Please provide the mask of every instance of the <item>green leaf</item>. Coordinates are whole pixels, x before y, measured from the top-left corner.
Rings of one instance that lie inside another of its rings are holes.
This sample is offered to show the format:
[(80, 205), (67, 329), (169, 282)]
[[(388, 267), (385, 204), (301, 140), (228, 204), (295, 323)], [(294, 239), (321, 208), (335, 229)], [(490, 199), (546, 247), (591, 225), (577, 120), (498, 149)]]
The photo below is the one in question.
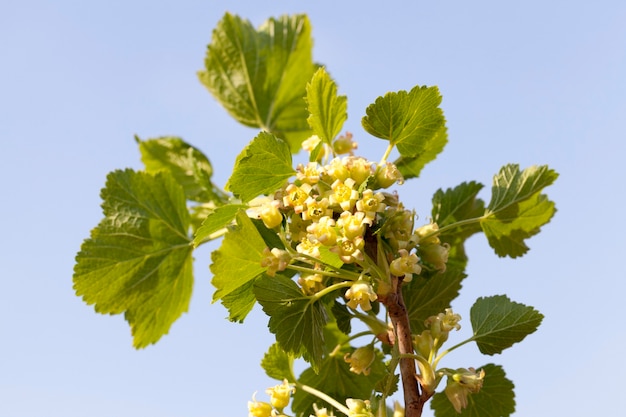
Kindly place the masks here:
[(251, 311), (257, 301), (253, 291), (253, 287), (255, 279), (250, 280), (226, 295), (221, 300), (221, 304), (228, 310), (229, 314), (227, 318), (229, 321), (243, 323), (244, 320)]
[(509, 256), (514, 258), (525, 254), (528, 250), (524, 240), (540, 232), (540, 227), (549, 222), (556, 211), (554, 203), (541, 193), (542, 189), (552, 184), (559, 174), (545, 166), (532, 166), (520, 172), (518, 164), (511, 164), (503, 167), (495, 177), (492, 189), (492, 197), (481, 223), (482, 228), (491, 246), (499, 256)]
[(316, 71), (306, 89), (307, 94), (306, 99), (308, 106), (308, 110), (310, 114), (307, 120), (314, 133), (324, 142), (331, 145), (334, 138), (338, 135), (341, 130), (343, 125), (347, 118), (347, 100), (346, 96), (337, 96), (337, 86), (323, 67)]
[(169, 171), (174, 177), (178, 183), (182, 185), (187, 199), (193, 201), (222, 203), (225, 197), (221, 191), (210, 182), (213, 170), (208, 158), (199, 150), (176, 137), (164, 137), (142, 141), (136, 136), (135, 138), (139, 145), (142, 160), (148, 173), (156, 173), (162, 171)]
[(226, 189), (231, 191), (244, 202), (248, 202), (252, 199), (264, 194), (272, 194), (285, 184), (286, 180), (295, 174), (292, 164), (291, 152), (287, 143), (271, 134), (266, 132), (260, 132), (238, 156), (231, 176), (226, 185)]
[(468, 407), (459, 414), (455, 410), (453, 406), (443, 392), (435, 394), (431, 402), (431, 407), (435, 412), (435, 417), (507, 417), (514, 413), (515, 409), (515, 403), (514, 384), (506, 376), (504, 371), (500, 365), (488, 364), (478, 369), (484, 369), (485, 375), (482, 388), (478, 393), (470, 394), (468, 398)]
[(427, 279), (419, 276), (415, 277), (412, 281), (403, 287), (403, 296), (409, 317), (411, 330), (415, 334), (421, 333), (422, 330), (426, 329), (424, 322), (428, 317), (444, 312), (446, 308), (450, 307), (451, 303), (458, 295), (461, 288), (461, 282), (466, 276), (462, 271), (453, 268), (449, 268), (443, 273), (439, 274)]
[(472, 338), (477, 344), (480, 351), (484, 354), (493, 355), (501, 352), (505, 349), (522, 340), (528, 335), (535, 332), (544, 316), (532, 307), (512, 301), (504, 295), (488, 297), (481, 297), (475, 302), (470, 311), (470, 318), (474, 334)]
[(212, 261), (210, 269), (213, 274), (212, 284), (217, 288), (213, 298), (213, 302), (223, 298), (232, 293), (264, 273), (266, 269), (260, 264), (264, 256), (263, 252), (266, 247), (265, 242), (250, 219), (242, 209), (236, 214), (236, 226), (230, 226), (230, 230), (225, 236), (219, 249), (211, 253)]
[(197, 247), (201, 244), (213, 238), (212, 235), (232, 224), (239, 210), (247, 208), (247, 205), (229, 204), (215, 209), (212, 213), (207, 216), (196, 232), (193, 241), (194, 247)]
[(414, 149), (418, 152), (412, 156), (401, 156), (393, 162), (402, 174), (404, 179), (417, 178), (426, 164), (434, 160), (443, 149), (447, 143), (447, 130), (446, 126), (442, 126), (429, 140), (421, 141), (416, 143)]
[(284, 16), (267, 20), (257, 31), (250, 22), (232, 14), (226, 13), (213, 32), (205, 60), (205, 70), (198, 72), (200, 80), (233, 117), (244, 125), (267, 130), (288, 141), (293, 152), (297, 152), (303, 139), (311, 134), (306, 120), (308, 116), (305, 103), (306, 87), (316, 68), (312, 58), (312, 47), (311, 28), (308, 18), (304, 15)]
[[(440, 189), (435, 193), (432, 200), (433, 206), (431, 214), (433, 221), (438, 224), (440, 229), (453, 224), (471, 219), (479, 219), (484, 213), (484, 202), (476, 197), (479, 191), (483, 188), (482, 184), (473, 181), (463, 183), (453, 188), (449, 188), (444, 191)], [(464, 247), (465, 240), (474, 234), (481, 231), (480, 223), (476, 221), (443, 231), (440, 236), (441, 241), (450, 245), (448, 265), (455, 265), (464, 270), (467, 260)]]
[(276, 343), (269, 347), (268, 351), (264, 356), (261, 362), (262, 367), (270, 378), (276, 379), (281, 381), (285, 379), (292, 383), (296, 381), (296, 379), (293, 373), (293, 356), (288, 354)]
[(270, 331), (276, 335), (276, 339), (282, 349), (291, 354), (298, 355), (304, 350), (308, 353), (313, 366), (317, 368), (321, 363), (324, 346), (323, 328), (327, 321), (327, 315), (324, 305), (316, 298), (303, 295), (302, 291), (292, 280), (277, 274), (275, 277), (264, 276), (255, 281), (254, 290), (257, 299), (266, 314), (270, 316), (269, 325)]
[(193, 285), (192, 262), (192, 247), (188, 234), (190, 221), (182, 188), (168, 172), (160, 172), (154, 175), (130, 170), (117, 170), (108, 175), (105, 187), (101, 193), (104, 218), (82, 245), (76, 259), (73, 278), (75, 292), (88, 304), (95, 304), (95, 311), (104, 314), (124, 314), (132, 330), (134, 347), (140, 348), (157, 342), (188, 307)]
[(396, 146), (401, 156), (397, 163), (400, 170), (406, 178), (417, 177), (425, 164), (433, 160), (446, 144), (447, 136), (443, 112), (439, 107), (442, 98), (437, 87), (416, 86), (409, 92), (404, 91), (390, 92), (384, 96), (376, 99), (374, 103), (368, 106), (366, 110), (366, 115), (362, 120), (362, 124), (365, 130), (374, 136), (383, 139), (389, 140), (391, 145)]

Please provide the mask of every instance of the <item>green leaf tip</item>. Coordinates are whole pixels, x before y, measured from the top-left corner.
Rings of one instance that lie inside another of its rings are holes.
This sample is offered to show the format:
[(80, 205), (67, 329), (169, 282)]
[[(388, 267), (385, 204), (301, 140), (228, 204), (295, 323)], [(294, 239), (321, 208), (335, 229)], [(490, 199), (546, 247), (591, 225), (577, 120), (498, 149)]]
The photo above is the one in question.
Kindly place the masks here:
[(209, 160), (201, 151), (177, 137), (163, 137), (145, 140), (141, 140), (138, 136), (134, 136), (141, 153), (141, 158), (147, 172), (152, 173), (163, 171), (169, 171), (183, 188), (185, 195), (188, 200), (199, 202), (213, 202), (219, 204), (223, 204), (226, 198), (223, 192), (210, 181), (214, 170)]
[(347, 97), (337, 95), (337, 86), (326, 71), (324, 67), (320, 67), (313, 76), (306, 89), (306, 96), (307, 108), (310, 114), (307, 120), (313, 132), (326, 144), (331, 145), (333, 140), (340, 132), (344, 123), (347, 118)]
[(302, 14), (269, 19), (256, 30), (250, 22), (227, 12), (214, 29), (211, 42), (208, 46), (204, 70), (198, 72), (199, 79), (232, 117), (244, 125), (267, 130), (286, 140), (294, 152), (299, 150), (301, 141), (311, 135), (307, 120), (308, 115), (305, 102), (306, 86), (316, 69), (312, 59), (311, 25), (307, 16)]
[(555, 205), (541, 191), (555, 181), (559, 175), (554, 171), (546, 166), (532, 166), (520, 172), (518, 164), (510, 164), (503, 167), (493, 180), (492, 197), (480, 224), (491, 246), (500, 257), (509, 256), (513, 258), (524, 255), (529, 249), (525, 243), (526, 239), (531, 237), (540, 231), (540, 227), (548, 223), (556, 212)]
[(287, 143), (268, 132), (260, 132), (238, 156), (231, 176), (226, 185), (226, 189), (231, 191), (245, 203), (261, 195), (273, 193), (286, 183), (286, 180), (295, 174), (292, 164), (291, 152)]
[(505, 295), (478, 298), (470, 310), (470, 319), (474, 333), (472, 338), (477, 344), (480, 351), (484, 354), (492, 355), (500, 353), (505, 349), (522, 340), (528, 335), (536, 331), (544, 316), (532, 307), (512, 301)]
[(123, 314), (131, 327), (134, 347), (141, 348), (157, 342), (188, 307), (193, 285), (192, 262), (192, 246), (188, 234), (190, 223), (183, 190), (168, 171), (152, 174), (130, 170), (117, 170), (108, 175), (105, 187), (102, 191), (104, 218), (83, 243), (77, 256), (73, 279), (75, 292), (88, 304), (94, 304), (97, 312), (104, 314)]

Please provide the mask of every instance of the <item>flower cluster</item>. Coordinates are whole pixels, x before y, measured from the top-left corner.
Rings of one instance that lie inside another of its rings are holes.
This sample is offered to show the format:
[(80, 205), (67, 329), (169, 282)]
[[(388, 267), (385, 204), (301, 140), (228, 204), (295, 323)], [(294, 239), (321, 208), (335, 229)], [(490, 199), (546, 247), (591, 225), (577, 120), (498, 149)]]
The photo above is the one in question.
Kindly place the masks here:
[[(304, 295), (313, 295), (325, 289), (336, 276), (327, 272), (328, 260), (334, 258), (341, 264), (355, 265), (362, 274), (351, 278), (354, 282), (345, 293), (348, 306), (353, 309), (371, 310), (371, 303), (379, 298), (374, 289), (378, 283), (366, 273), (383, 258), (368, 259), (368, 242), (375, 242), (370, 246), (376, 248), (376, 239), (384, 239), (387, 253), (382, 257), (390, 260), (388, 271), (406, 282), (422, 272), (422, 259), (428, 262), (428, 268), (443, 271), (447, 260), (447, 246), (440, 243), (436, 223), (413, 231), (415, 213), (404, 209), (396, 194), (383, 190), (405, 180), (397, 167), (389, 162), (376, 163), (351, 153), (358, 146), (352, 140), (352, 135), (348, 133), (334, 141), (332, 146), (324, 143), (315, 135), (303, 142), (303, 148), (310, 153), (310, 162), (297, 164), (295, 180), (286, 184), (272, 196), (259, 198), (254, 202), (249, 214), (263, 221), (266, 227), (277, 232), (284, 244), (284, 248), (267, 248), (262, 263), (270, 277), (298, 262), (310, 270), (308, 274), (301, 269), (298, 281)], [(377, 277), (379, 282), (388, 277)]]

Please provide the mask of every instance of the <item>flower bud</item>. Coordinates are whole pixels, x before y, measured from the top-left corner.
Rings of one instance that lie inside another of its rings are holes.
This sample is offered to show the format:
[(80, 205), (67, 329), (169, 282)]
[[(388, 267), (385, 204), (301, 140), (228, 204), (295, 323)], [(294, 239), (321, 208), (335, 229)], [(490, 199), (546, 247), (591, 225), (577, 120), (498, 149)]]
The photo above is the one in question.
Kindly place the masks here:
[(350, 371), (359, 374), (369, 375), (370, 371), (370, 367), (376, 358), (376, 354), (374, 348), (370, 345), (366, 345), (355, 350), (352, 354), (348, 353), (343, 357), (345, 361), (350, 364)]
[(283, 219), (282, 215), (279, 209), (280, 201), (273, 200), (262, 205), (260, 209), (260, 213), (259, 216), (267, 228), (272, 229), (282, 223)]
[(365, 401), (356, 399), (349, 398), (345, 400), (348, 407), (349, 411), (348, 417), (374, 417), (370, 409), (370, 402), (366, 400)]
[(396, 166), (396, 165), (388, 161), (385, 165), (378, 167), (375, 173), (375, 179), (374, 188), (388, 188), (397, 182), (401, 185), (404, 181), (404, 178)]
[(441, 243), (438, 237), (439, 231), (438, 233), (439, 228), (437, 223), (430, 223), (417, 228), (414, 232), (417, 238), (417, 242), (421, 245), (426, 245), (437, 244)]
[(433, 244), (424, 246), (420, 245), (419, 252), (423, 261), (428, 263), (432, 265), (435, 269), (441, 272), (445, 272), (446, 268), (446, 264), (448, 260), (449, 250), (449, 244), (445, 243), (443, 245), (437, 244)]
[(333, 142), (332, 146), (335, 153), (340, 155), (345, 154), (351, 154), (359, 146), (356, 142), (352, 140), (353, 135), (349, 132), (346, 132), (345, 135), (340, 136)]

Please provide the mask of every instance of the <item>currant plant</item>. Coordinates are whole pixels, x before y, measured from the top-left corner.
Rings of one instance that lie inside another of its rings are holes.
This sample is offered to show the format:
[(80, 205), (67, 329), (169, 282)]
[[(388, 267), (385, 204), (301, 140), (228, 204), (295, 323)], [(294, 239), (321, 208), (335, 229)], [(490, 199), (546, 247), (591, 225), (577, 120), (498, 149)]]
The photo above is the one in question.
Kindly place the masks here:
[[(269, 317), (268, 328), (276, 337), (260, 364), (277, 385), (266, 390), (267, 402), (253, 396), (248, 405), (249, 416), (420, 416), (428, 400), (438, 416), (507, 416), (514, 412), (513, 385), (500, 365), (490, 364), (454, 369), (444, 367), (444, 356), (473, 341), (485, 356), (500, 353), (535, 331), (544, 317), (533, 308), (510, 300), (506, 295), (490, 295), (477, 299), (469, 312), (472, 337), (449, 347), (449, 333), (461, 327), (461, 316), (450, 308), (466, 276), (465, 240), (481, 232), (498, 256), (519, 257), (527, 252), (526, 240), (539, 232), (555, 213), (554, 203), (541, 193), (558, 175), (546, 166), (505, 165), (494, 177), (488, 204), (477, 196), (484, 186), (474, 180), (434, 193), (429, 221), (416, 226), (416, 213), (401, 202), (402, 188), (442, 151), (448, 139), (438, 87), (417, 86), (407, 91), (389, 92), (367, 107), (358, 140), (367, 140), (366, 133), (387, 143), (387, 150), (375, 161), (354, 154), (358, 148), (354, 135), (342, 130), (347, 117), (347, 101), (325, 68), (312, 60), (311, 26), (305, 14), (267, 20), (259, 29), (237, 16), (226, 14), (215, 29), (199, 79), (235, 120), (259, 132), (238, 156), (224, 191), (213, 183), (210, 160), (197, 148), (174, 136), (137, 141), (145, 169), (112, 171), (101, 194), (104, 217), (83, 243), (75, 261), (74, 284), (76, 294), (102, 314), (123, 314), (131, 327), (134, 347), (141, 348), (157, 342), (188, 308), (193, 285), (192, 252), (205, 243), (221, 238), (221, 246), (211, 254), (213, 301), (221, 301), (232, 321), (242, 322), (257, 302)], [(296, 359), (309, 365), (299, 376), (294, 371)]]

